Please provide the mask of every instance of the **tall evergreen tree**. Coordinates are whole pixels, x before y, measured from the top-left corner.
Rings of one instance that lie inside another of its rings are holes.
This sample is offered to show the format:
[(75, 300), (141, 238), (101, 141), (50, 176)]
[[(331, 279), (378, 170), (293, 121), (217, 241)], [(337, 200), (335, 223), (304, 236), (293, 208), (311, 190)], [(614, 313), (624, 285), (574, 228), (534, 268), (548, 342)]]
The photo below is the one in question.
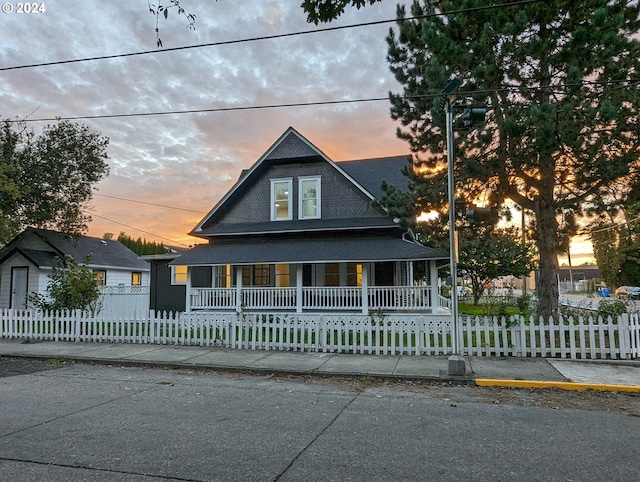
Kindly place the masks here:
[[(391, 116), (402, 123), (397, 135), (408, 142), (424, 175), (414, 178), (414, 198), (419, 209), (444, 202), (446, 170), (442, 169), (446, 147), (444, 115), (439, 94), (454, 76), (461, 80), (458, 97), (488, 109), (486, 123), (479, 130), (456, 133), (455, 167), (458, 195), (470, 201), (489, 190), (497, 203), (510, 199), (533, 214), (535, 239), (539, 257), (538, 291), (541, 315), (548, 316), (558, 312), (557, 257), (561, 244), (558, 216), (573, 220), (587, 209), (597, 212), (606, 209), (613, 194), (638, 181), (640, 138), (640, 44), (638, 40), (640, 4), (626, 0), (552, 0), (528, 2), (473, 0), (414, 1), (411, 6), (412, 19), (408, 19), (405, 6), (398, 6), (398, 27), (388, 35), (388, 58), (392, 72), (403, 87), (403, 94), (391, 94)], [(323, 21), (321, 6), (326, 8), (327, 0), (307, 0), (302, 6)], [(350, 0), (354, 6), (363, 6), (363, 0)]]
[(135, 240), (124, 232), (120, 232), (117, 240), (127, 247), (139, 256), (145, 255), (164, 254), (168, 252), (168, 248), (165, 247), (163, 243), (149, 242), (145, 239), (144, 240), (140, 237), (136, 240)]

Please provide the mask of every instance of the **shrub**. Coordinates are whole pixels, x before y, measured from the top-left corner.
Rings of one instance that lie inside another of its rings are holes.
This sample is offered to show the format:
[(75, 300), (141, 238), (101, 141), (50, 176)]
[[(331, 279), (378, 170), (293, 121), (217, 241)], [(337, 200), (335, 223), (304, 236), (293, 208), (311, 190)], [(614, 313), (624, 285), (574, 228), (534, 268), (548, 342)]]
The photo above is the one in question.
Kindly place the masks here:
[(81, 310), (96, 313), (99, 309), (99, 302), (100, 292), (96, 283), (93, 272), (88, 266), (90, 259), (89, 255), (85, 260), (84, 264), (77, 263), (72, 257), (67, 255), (64, 262), (58, 260), (54, 264), (47, 288), (47, 297), (35, 293), (29, 294), (29, 301), (37, 308), (49, 311), (61, 311), (66, 310), (70, 311)]
[(623, 301), (619, 300), (614, 300), (604, 299), (600, 301), (598, 308), (598, 316), (600, 316), (604, 319), (606, 319), (610, 316), (614, 321), (622, 314), (627, 312), (627, 306)]

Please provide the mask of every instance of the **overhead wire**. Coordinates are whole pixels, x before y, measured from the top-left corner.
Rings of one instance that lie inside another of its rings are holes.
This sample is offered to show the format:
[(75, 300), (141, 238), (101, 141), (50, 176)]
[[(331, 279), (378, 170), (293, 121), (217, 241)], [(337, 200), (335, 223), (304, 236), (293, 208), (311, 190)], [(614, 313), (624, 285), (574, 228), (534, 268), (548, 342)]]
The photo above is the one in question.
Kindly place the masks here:
[(178, 244), (188, 248), (191, 247), (179, 241), (169, 238), (132, 226), (111, 219), (97, 214), (93, 211), (89, 210), (92, 216), (123, 226), (136, 231), (140, 232), (162, 239)]
[[(207, 113), (256, 110), (299, 107), (307, 107), (389, 101), (389, 96), (357, 99), (291, 103), (209, 108), (166, 111), (140, 112), (129, 113), (75, 116), (62, 116), (15, 120), (7, 120), (14, 123), (68, 121), (124, 118)], [(536, 88), (524, 86), (507, 86), (498, 88), (484, 89), (469, 91), (458, 91), (457, 96), (461, 98), (465, 96), (480, 95), (501, 92), (538, 91), (560, 89), (568, 87), (577, 87), (585, 84), (604, 85), (612, 85), (626, 83), (633, 84), (640, 82), (640, 78), (634, 79), (616, 79), (605, 81), (572, 82), (545, 86), (540, 86)], [(406, 99), (425, 99), (441, 97), (443, 92), (401, 96)]]
[(498, 5), (494, 4), (448, 11), (444, 12), (411, 17), (380, 20), (340, 26), (325, 27), (313, 30), (309, 30), (240, 39), (212, 42), (194, 45), (143, 51), (128, 53), (107, 55), (38, 63), (7, 67), (0, 67), (0, 71), (4, 71), (77, 63), (91, 61), (113, 59), (154, 54), (209, 47), (229, 45), (268, 40), (349, 29), (363, 27), (414, 20), (465, 13), (471, 13), (491, 9), (509, 7), (516, 7), (528, 4), (538, 3), (545, 0), (521, 0), (511, 3)]
[(194, 210), (192, 209), (176, 207), (157, 203), (154, 203), (125, 198), (109, 195), (97, 193), (94, 192), (93, 195), (94, 196), (104, 197), (113, 199), (135, 203), (170, 209), (201, 214), (206, 214), (206, 211)]
[[(161, 53), (195, 48), (199, 48), (274, 39), (367, 26), (403, 21), (416, 20), (426, 18), (472, 12), (497, 8), (512, 7), (541, 2), (543, 0), (521, 0), (512, 3), (497, 5), (495, 4), (448, 11), (444, 12), (404, 18), (383, 20), (318, 29), (310, 31), (304, 31), (241, 39), (215, 42), (163, 49), (101, 56), (8, 67), (0, 67), (0, 71), (92, 61)], [(156, 116), (194, 114), (253, 110), (336, 105), (388, 101), (389, 96), (367, 98), (258, 105), (226, 107), (219, 107), (163, 111), (124, 113), (93, 115), (62, 116), (18, 119), (8, 121), (16, 123), (91, 120)], [(464, 92), (460, 91), (457, 95), (477, 95), (509, 91), (516, 92), (538, 90), (550, 90), (587, 84), (639, 83), (640, 79), (619, 79), (607, 82), (587, 81), (535, 87), (519, 86), (507, 86), (496, 88)], [(404, 99), (425, 99), (442, 96), (441, 92), (416, 95), (405, 95)]]

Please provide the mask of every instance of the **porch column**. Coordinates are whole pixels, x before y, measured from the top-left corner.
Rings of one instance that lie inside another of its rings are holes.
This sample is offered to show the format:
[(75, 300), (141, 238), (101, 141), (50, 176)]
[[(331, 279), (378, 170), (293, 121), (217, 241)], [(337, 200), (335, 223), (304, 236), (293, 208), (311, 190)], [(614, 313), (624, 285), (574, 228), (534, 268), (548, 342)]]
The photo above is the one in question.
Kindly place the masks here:
[(185, 310), (187, 313), (191, 312), (191, 296), (192, 284), (191, 280), (192, 268), (191, 266), (187, 266), (187, 273), (186, 288), (185, 286), (186, 292)]
[(235, 266), (236, 276), (236, 310), (239, 314), (242, 310), (242, 266)]
[(368, 298), (368, 279), (369, 263), (363, 263), (362, 266), (362, 313), (366, 315), (369, 311)]
[(302, 287), (303, 279), (303, 266), (300, 262), (294, 266), (296, 266), (296, 313), (302, 313), (303, 301), (303, 285)]
[(435, 313), (437, 308), (439, 307), (438, 288), (438, 272), (437, 268), (436, 261), (432, 260), (433, 261), (429, 261), (429, 282), (430, 290), (431, 308), (431, 312)]

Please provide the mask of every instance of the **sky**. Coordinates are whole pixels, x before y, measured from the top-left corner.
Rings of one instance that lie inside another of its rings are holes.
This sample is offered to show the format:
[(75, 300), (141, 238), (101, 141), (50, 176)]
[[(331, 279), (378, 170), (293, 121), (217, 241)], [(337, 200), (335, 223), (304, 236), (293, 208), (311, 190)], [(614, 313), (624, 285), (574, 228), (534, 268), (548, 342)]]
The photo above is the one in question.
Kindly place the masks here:
[[(401, 88), (388, 69), (385, 37), (392, 23), (164, 52), (156, 46), (156, 17), (150, 13), (147, 0), (121, 2), (50, 0), (38, 3), (38, 13), (18, 13), (18, 2), (4, 3), (0, 17), (0, 68), (148, 51), (155, 52), (143, 55), (0, 71), (0, 118), (29, 119), (28, 126), (38, 133), (48, 122), (41, 119), (212, 109), (222, 109), (388, 97), (389, 92), (399, 93)], [(187, 235), (234, 183), (242, 170), (253, 165), (290, 125), (335, 161), (409, 154), (408, 145), (395, 137), (397, 123), (390, 119), (388, 100), (316, 106), (229, 110), (214, 112), (79, 120), (109, 138), (110, 175), (99, 183), (90, 207), (89, 236), (101, 237), (105, 232), (122, 233), (182, 247), (203, 241)], [(328, 27), (308, 24), (299, 0), (180, 0), (186, 11), (196, 15), (195, 30), (187, 28), (188, 21), (174, 10), (157, 24), (164, 49), (306, 32)], [(327, 26), (334, 27), (394, 19), (397, 1), (384, 1), (361, 10), (352, 10)], [(576, 243), (576, 256), (589, 248)]]

